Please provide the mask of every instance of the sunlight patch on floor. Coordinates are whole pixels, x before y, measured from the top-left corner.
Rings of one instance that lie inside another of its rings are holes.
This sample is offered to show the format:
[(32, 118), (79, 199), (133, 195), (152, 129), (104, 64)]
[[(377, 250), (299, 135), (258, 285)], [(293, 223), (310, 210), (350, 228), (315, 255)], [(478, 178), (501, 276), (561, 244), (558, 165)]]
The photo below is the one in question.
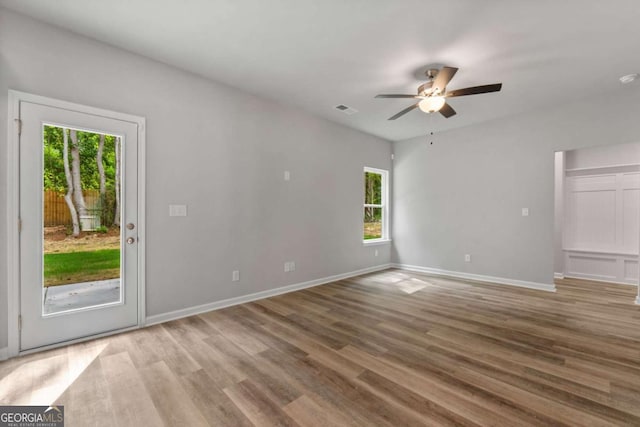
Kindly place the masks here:
[(79, 350), (71, 347), (67, 353), (28, 362), (20, 365), (0, 381), (0, 404), (7, 405), (52, 405), (62, 394), (84, 371), (96, 358), (106, 348), (107, 344), (99, 344), (85, 347)]
[(431, 283), (418, 279), (412, 278), (414, 279), (406, 280), (394, 284), (397, 288), (404, 292), (408, 294), (412, 294), (418, 291), (423, 289), (429, 285), (433, 285)]
[(374, 279), (374, 281), (383, 284), (395, 284), (399, 282), (412, 279), (410, 275), (402, 273), (393, 272), (393, 273), (377, 275)]

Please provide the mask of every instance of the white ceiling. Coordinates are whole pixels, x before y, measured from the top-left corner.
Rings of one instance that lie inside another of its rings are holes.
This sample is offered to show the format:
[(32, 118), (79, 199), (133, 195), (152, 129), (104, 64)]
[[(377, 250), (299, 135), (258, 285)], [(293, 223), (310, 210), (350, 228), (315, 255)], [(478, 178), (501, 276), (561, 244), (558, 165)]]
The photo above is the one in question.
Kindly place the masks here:
[[(617, 81), (621, 75), (640, 71), (640, 5), (634, 0), (335, 0), (0, 0), (0, 5), (87, 36), (305, 110), (346, 125), (393, 141), (471, 124), (585, 98), (597, 99), (597, 95), (627, 90)], [(503, 92), (449, 100), (459, 114), (449, 119), (416, 110), (393, 122), (386, 119), (410, 104), (412, 100), (374, 99), (377, 93), (414, 93), (421, 80), (418, 74), (430, 64), (444, 64), (461, 68), (448, 89), (502, 82)], [(342, 103), (360, 111), (350, 117), (332, 108)]]

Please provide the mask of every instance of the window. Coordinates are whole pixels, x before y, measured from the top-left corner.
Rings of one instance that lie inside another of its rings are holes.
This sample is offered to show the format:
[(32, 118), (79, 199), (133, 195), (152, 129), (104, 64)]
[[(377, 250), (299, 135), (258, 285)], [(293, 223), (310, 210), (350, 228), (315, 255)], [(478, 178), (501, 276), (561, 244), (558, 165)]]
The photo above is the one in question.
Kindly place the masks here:
[(363, 239), (365, 243), (372, 243), (378, 241), (384, 241), (388, 240), (388, 211), (387, 207), (388, 191), (388, 171), (366, 167), (364, 169), (364, 193), (363, 226)]

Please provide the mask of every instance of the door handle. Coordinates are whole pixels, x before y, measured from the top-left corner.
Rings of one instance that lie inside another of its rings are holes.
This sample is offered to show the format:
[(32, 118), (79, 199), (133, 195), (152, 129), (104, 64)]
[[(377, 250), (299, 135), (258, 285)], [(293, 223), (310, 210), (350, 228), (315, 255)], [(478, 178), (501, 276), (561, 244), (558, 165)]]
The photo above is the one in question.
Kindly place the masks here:
[(126, 241), (128, 244), (132, 244), (135, 243), (136, 239), (134, 237), (130, 237), (126, 239)]

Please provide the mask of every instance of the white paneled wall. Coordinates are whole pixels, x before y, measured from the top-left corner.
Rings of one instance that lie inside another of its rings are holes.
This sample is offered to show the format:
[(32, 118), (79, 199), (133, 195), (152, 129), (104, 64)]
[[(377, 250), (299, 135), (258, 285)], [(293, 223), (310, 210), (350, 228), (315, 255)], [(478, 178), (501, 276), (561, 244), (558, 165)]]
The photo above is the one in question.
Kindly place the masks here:
[(634, 165), (615, 166), (566, 170), (565, 191), (564, 228), (563, 242), (565, 261), (565, 276), (632, 284), (638, 284), (638, 256), (640, 228), (640, 166)]

